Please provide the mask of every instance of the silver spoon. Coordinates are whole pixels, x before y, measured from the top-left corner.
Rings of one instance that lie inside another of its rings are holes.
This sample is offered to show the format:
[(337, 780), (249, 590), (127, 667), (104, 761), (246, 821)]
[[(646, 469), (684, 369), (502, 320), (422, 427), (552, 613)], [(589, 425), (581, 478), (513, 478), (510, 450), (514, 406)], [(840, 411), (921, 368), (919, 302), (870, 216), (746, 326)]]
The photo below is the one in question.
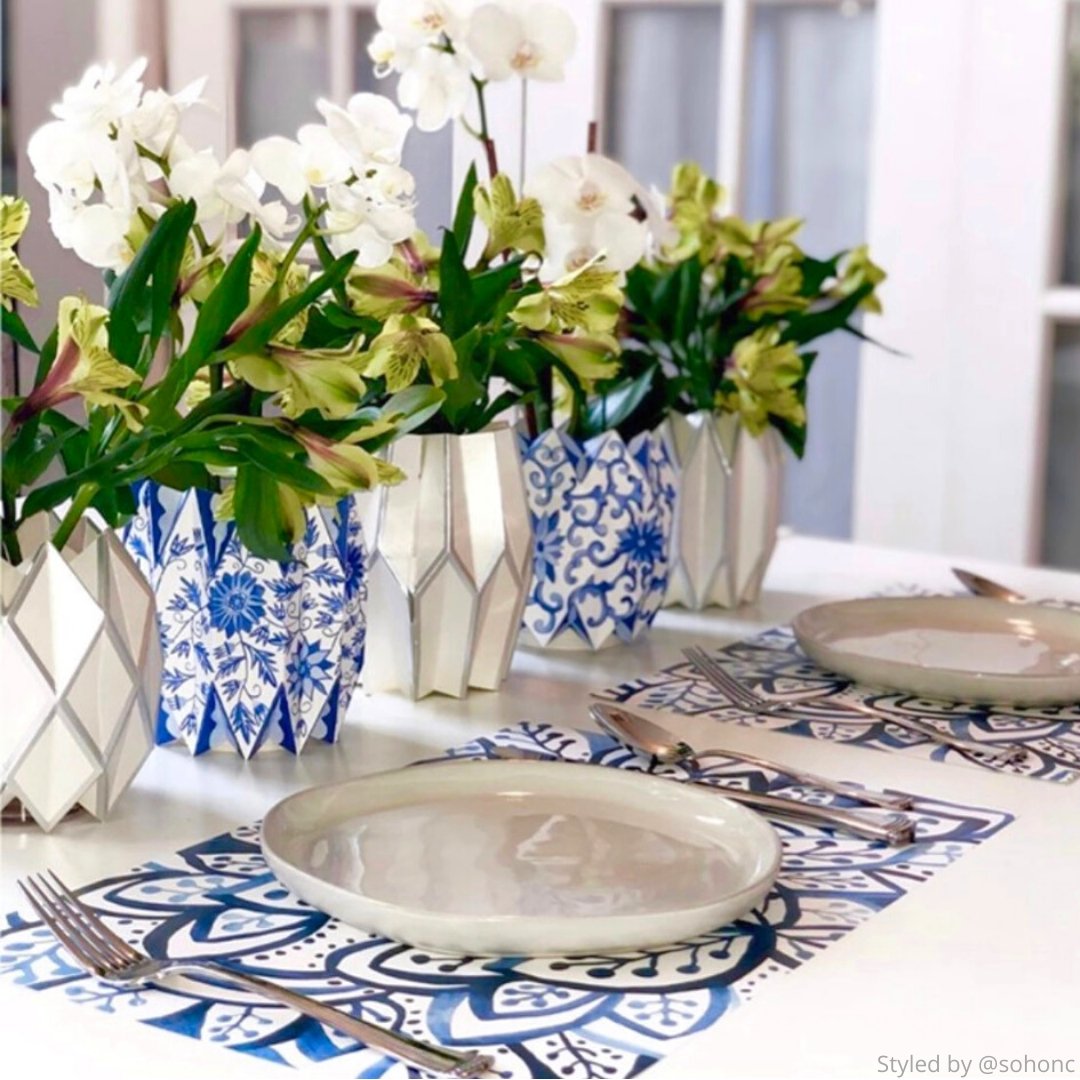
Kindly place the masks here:
[(696, 750), (684, 741), (679, 740), (669, 731), (638, 713), (604, 702), (596, 702), (590, 706), (590, 716), (603, 729), (630, 746), (653, 756), (663, 763), (684, 765), (694, 770), (700, 769), (699, 759), (709, 757), (726, 757), (782, 774), (799, 783), (874, 806), (897, 810), (908, 810), (914, 803), (910, 795), (885, 793), (855, 787), (744, 752), (727, 749)]
[(958, 568), (953, 568), (952, 572), (964, 587), (977, 596), (985, 597), (1013, 603), (1029, 603), (1028, 597), (993, 580), (973, 572)]

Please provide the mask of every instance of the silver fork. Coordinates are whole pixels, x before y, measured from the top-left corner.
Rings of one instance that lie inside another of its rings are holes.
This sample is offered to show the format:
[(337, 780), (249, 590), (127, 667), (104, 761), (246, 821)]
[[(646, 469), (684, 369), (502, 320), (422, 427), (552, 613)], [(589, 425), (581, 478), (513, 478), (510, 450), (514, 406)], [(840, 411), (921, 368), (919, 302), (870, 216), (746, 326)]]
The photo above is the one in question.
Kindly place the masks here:
[(97, 914), (83, 903), (50, 870), (51, 884), (42, 874), (17, 882), (35, 911), (79, 965), (101, 979), (119, 984), (141, 985), (161, 981), (170, 975), (185, 975), (218, 985), (228, 985), (248, 990), (304, 1014), (371, 1047), (439, 1076), (480, 1078), (491, 1074), (493, 1059), (475, 1052), (462, 1054), (425, 1043), (353, 1017), (329, 1005), (318, 1002), (272, 983), (207, 960), (155, 960), (133, 947), (108, 928)]
[(828, 701), (822, 700), (830, 694), (830, 690), (811, 690), (804, 694), (780, 700), (768, 700), (730, 675), (721, 663), (698, 646), (683, 649), (683, 655), (709, 682), (735, 705), (755, 714), (764, 715), (795, 711), (800, 708), (813, 708), (818, 704), (859, 715), (879, 723), (883, 722), (907, 729), (930, 740), (949, 747), (966, 756), (976, 755), (1004, 764), (1020, 761), (1026, 757), (1027, 751), (1021, 745), (991, 746), (957, 737), (910, 717), (883, 714), (863, 704), (830, 697)]

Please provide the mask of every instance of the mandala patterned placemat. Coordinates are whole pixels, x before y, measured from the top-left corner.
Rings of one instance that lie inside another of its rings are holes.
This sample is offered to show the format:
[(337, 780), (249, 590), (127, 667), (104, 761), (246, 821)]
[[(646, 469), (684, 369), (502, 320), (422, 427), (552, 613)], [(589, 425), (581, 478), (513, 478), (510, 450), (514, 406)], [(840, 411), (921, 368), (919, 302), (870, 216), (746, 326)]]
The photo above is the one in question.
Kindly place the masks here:
[(826, 702), (815, 702), (813, 718), (769, 715), (751, 716), (735, 708), (686, 661), (600, 693), (598, 697), (641, 709), (660, 709), (683, 715), (707, 715), (718, 720), (855, 745), (1058, 782), (1073, 782), (1080, 773), (1080, 705), (1034, 708), (987, 706), (933, 701), (906, 694), (855, 687), (842, 676), (824, 671), (801, 652), (790, 627), (781, 627), (715, 651), (715, 655), (739, 681), (772, 697), (798, 696), (810, 689), (827, 690), (834, 699), (862, 702), (882, 714), (913, 717), (959, 737), (987, 744), (1022, 744), (1028, 751), (1027, 757), (1014, 766), (978, 761), (888, 722), (875, 723), (840, 709), (830, 712)]
[[(736, 923), (663, 950), (561, 959), (462, 959), (436, 956), (346, 927), (295, 898), (269, 873), (260, 851), (257, 825), (243, 827), (90, 886), (82, 895), (122, 935), (154, 956), (214, 956), (368, 1019), (450, 1047), (487, 1048), (506, 1077), (620, 1078), (637, 1075), (759, 992), (766, 982), (797, 968), (1008, 825), (1009, 814), (922, 799), (917, 804), (918, 842), (900, 850), (807, 826), (776, 824), (783, 843), (782, 875), (762, 908)], [(77, 969), (46, 928), (11, 914), (0, 937), (0, 979), (295, 1068), (325, 1063), (336, 1075), (406, 1077), (413, 1071), (295, 1014), (246, 995), (186, 981), (169, 990), (112, 988)], [(500, 744), (611, 767), (644, 768), (643, 760), (604, 736), (524, 723), (454, 752), (449, 756), (490, 756)], [(782, 786), (782, 779), (729, 761), (709, 768), (706, 779), (762, 791)]]

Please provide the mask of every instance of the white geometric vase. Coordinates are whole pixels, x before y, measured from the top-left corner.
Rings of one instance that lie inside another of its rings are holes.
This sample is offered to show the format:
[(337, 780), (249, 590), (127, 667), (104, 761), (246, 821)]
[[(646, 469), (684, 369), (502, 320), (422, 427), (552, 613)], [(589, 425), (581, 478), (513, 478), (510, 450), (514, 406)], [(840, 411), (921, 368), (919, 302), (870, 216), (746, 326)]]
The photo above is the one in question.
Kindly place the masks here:
[(661, 606), (667, 588), (676, 474), (665, 442), (650, 431), (637, 435), (628, 445), (616, 431), (609, 431), (583, 444), (560, 431), (550, 430), (528, 444), (524, 456), (524, 470), (535, 538), (534, 574), (524, 619), (523, 636), (525, 643), (559, 649), (596, 649), (636, 639), (647, 630)]
[(265, 749), (278, 748), (299, 755), (309, 744), (336, 742), (358, 679), (364, 651), (365, 552), (360, 519), (351, 500), (308, 510), (306, 532), (294, 545), (291, 559), (284, 562), (254, 556), (240, 541), (234, 522), (215, 520), (213, 492), (197, 489), (180, 492), (147, 482), (138, 491), (138, 513), (124, 531), (124, 542), (157, 597), (164, 665), (161, 701), (155, 732), (159, 744), (182, 742), (195, 756), (211, 750), (236, 751), (246, 759)]
[(502, 424), (472, 435), (406, 435), (387, 447), (386, 458), (406, 472), (404, 483), (358, 496), (370, 549), (368, 639), (363, 678), (367, 691), (399, 691), (415, 700), (435, 692), (461, 698), (472, 688), (497, 690), (507, 678), (532, 569), (532, 537), (516, 433)]
[(698, 611), (712, 605), (731, 608), (756, 601), (776, 544), (783, 472), (783, 441), (771, 426), (759, 437), (750, 436), (737, 416), (701, 411), (687, 415), (672, 412), (659, 429), (678, 464), (679, 476), (672, 551), (672, 569), (664, 606), (679, 605)]
[(57, 524), (41, 517), (19, 531), (25, 557), (19, 567), (0, 562), (0, 661), (6, 705), (0, 729), (0, 808), (17, 809), (48, 832), (78, 805), (100, 820), (109, 814), (153, 748), (153, 726), (161, 685), (161, 658), (153, 594), (116, 534), (81, 521), (62, 555), (48, 542), (46, 534)]

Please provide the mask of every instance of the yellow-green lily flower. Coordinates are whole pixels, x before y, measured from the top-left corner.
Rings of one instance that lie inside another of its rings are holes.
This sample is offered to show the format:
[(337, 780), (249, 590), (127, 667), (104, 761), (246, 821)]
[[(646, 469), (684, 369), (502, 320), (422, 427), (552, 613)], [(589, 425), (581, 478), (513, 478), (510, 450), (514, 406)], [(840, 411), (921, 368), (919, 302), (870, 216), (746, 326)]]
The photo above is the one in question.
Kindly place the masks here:
[(371, 344), (369, 351), (360, 358), (360, 370), (368, 377), (385, 377), (387, 390), (393, 394), (413, 384), (419, 376), (422, 365), (426, 367), (434, 385), (439, 386), (458, 375), (457, 360), (453, 345), (450, 340), (433, 320), (421, 316), (405, 314), (392, 316)]
[(743, 304), (744, 310), (752, 317), (803, 310), (810, 304), (809, 298), (802, 296), (803, 273), (787, 252), (775, 270), (764, 273), (756, 280)]
[(560, 358), (573, 373), (586, 391), (590, 391), (595, 383), (612, 378), (617, 374), (620, 366), (618, 358), (620, 347), (618, 340), (613, 335), (594, 335), (588, 336), (576, 333), (559, 333), (541, 332), (535, 339), (551, 352)]
[(89, 405), (118, 408), (130, 430), (140, 430), (144, 408), (111, 392), (139, 382), (138, 374), (115, 359), (108, 351), (108, 310), (90, 303), (83, 297), (65, 297), (60, 301), (56, 359), (45, 377), (12, 415), (13, 423), (20, 423), (39, 412), (80, 396)]
[(487, 260), (503, 252), (512, 250), (525, 254), (542, 254), (545, 249), (543, 211), (537, 199), (530, 197), (517, 198), (512, 182), (505, 174), (498, 173), (487, 187), (479, 186), (474, 190), (474, 204), (477, 215), (488, 230), (489, 238), (483, 254)]
[(14, 250), (15, 246), (23, 234), (29, 222), (30, 208), (24, 199), (3, 195), (0, 199), (0, 306), (10, 311), (15, 301), (34, 307), (38, 305), (39, 299), (35, 283), (31, 275), (22, 264)]
[(337, 497), (343, 497), (359, 490), (366, 490), (379, 485), (393, 485), (401, 482), (406, 476), (401, 469), (351, 442), (336, 442), (304, 429), (296, 429), (292, 434), (308, 453), (308, 465), (328, 482)]
[(351, 274), (346, 283), (346, 288), (351, 308), (358, 314), (384, 321), (394, 314), (415, 314), (437, 300), (437, 293), (419, 284), (410, 270), (395, 259), (378, 270), (362, 271)]
[(669, 201), (671, 220), (679, 236), (678, 242), (664, 253), (669, 260), (680, 262), (698, 253), (703, 262), (711, 262), (715, 257), (719, 243), (718, 223), (726, 196), (724, 188), (705, 173), (696, 162), (685, 162), (676, 166), (673, 172)]
[(273, 342), (263, 352), (236, 357), (230, 361), (231, 373), (256, 389), (277, 395), (276, 402), (286, 417), (296, 418), (315, 408), (327, 419), (343, 419), (354, 412), (365, 391), (365, 385), (357, 369), (357, 363), (361, 353), (362, 339), (358, 338), (343, 349), (306, 350)]
[(806, 425), (806, 412), (796, 388), (805, 375), (805, 365), (793, 342), (780, 342), (780, 328), (768, 327), (742, 340), (735, 347), (732, 367), (726, 375), (734, 385), (734, 390), (719, 392), (715, 401), (718, 409), (739, 414), (748, 431), (755, 436), (762, 434), (773, 415), (800, 427)]
[(860, 288), (868, 284), (873, 287), (873, 291), (859, 303), (859, 308), (878, 314), (883, 311), (876, 289), (887, 277), (886, 272), (870, 259), (868, 246), (864, 244), (851, 250), (845, 259), (840, 278), (830, 295), (839, 298), (849, 296)]
[(623, 294), (617, 283), (618, 275), (602, 269), (592, 262), (559, 279), (539, 292), (524, 298), (511, 313), (511, 319), (533, 331), (549, 331), (557, 333), (578, 329), (590, 334), (608, 334), (615, 330), (623, 307)]
[(768, 273), (776, 269), (778, 263), (801, 253), (794, 243), (794, 238), (802, 228), (802, 219), (791, 217), (769, 221), (747, 222), (735, 216), (730, 216), (721, 220), (716, 227), (721, 251), (747, 261), (756, 273)]

